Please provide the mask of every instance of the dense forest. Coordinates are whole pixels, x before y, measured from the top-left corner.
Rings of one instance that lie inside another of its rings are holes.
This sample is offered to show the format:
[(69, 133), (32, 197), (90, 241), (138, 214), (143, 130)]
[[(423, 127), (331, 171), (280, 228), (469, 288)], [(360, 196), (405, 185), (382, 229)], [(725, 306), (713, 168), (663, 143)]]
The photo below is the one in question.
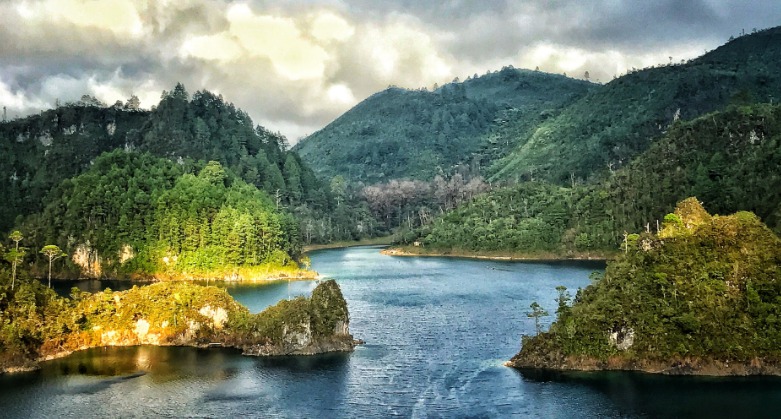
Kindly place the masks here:
[(0, 184), (0, 199), (7, 203), (0, 211), (0, 230), (7, 230), (17, 221), (15, 217), (37, 213), (43, 208), (45, 195), (61, 182), (85, 171), (101, 153), (118, 149), (151, 153), (186, 166), (196, 162), (216, 161), (246, 181), (272, 196), (277, 204), (289, 209), (304, 207), (319, 214), (328, 213), (333, 205), (329, 190), (300, 159), (296, 153), (287, 150), (287, 139), (260, 126), (254, 126), (246, 113), (210, 92), (200, 90), (190, 97), (183, 85), (178, 84), (171, 92), (163, 92), (160, 103), (151, 111), (140, 110), (132, 101), (106, 106), (89, 97), (31, 116), (0, 124), (0, 172), (8, 174)]
[[(509, 363), (514, 366), (565, 369), (637, 369), (656, 372), (693, 373), (715, 365), (718, 371), (738, 374), (770, 372), (777, 367), (781, 354), (777, 344), (781, 336), (779, 324), (781, 288), (777, 279), (781, 273), (781, 240), (751, 212), (741, 212), (728, 216), (710, 216), (694, 197), (681, 202), (673, 213), (666, 215), (659, 233), (632, 234), (626, 238), (620, 256), (609, 264), (604, 275), (572, 297), (566, 289), (559, 288), (557, 319), (548, 332), (524, 338), (522, 351)], [(528, 316), (538, 318), (547, 314), (539, 304), (533, 304)]]
[(730, 106), (777, 102), (781, 85), (781, 28), (772, 28), (740, 37), (694, 60), (668, 63), (645, 69), (636, 69), (603, 85), (535, 71), (507, 68), (461, 82), (450, 83), (431, 91), (390, 88), (367, 99), (324, 128), (299, 142), (295, 148), (306, 162), (327, 178), (339, 174), (349, 181), (369, 184), (396, 178), (431, 180), (436, 174), (451, 175), (458, 166), (470, 168), (472, 175), (481, 175), (493, 182), (539, 180), (562, 184), (597, 181), (629, 163), (679, 120), (689, 120)]
[(401, 243), (417, 240), (432, 251), (496, 251), (576, 255), (591, 251), (615, 249), (625, 233), (658, 229), (659, 215), (671, 211), (677, 201), (687, 196), (697, 195), (709, 211), (725, 213), (742, 210), (754, 212), (777, 232), (781, 230), (781, 106), (765, 104), (743, 106), (735, 106), (685, 122), (679, 121), (672, 125), (664, 136), (655, 140), (648, 150), (601, 182), (589, 185), (577, 184), (562, 186), (539, 182), (525, 182), (491, 191), (424, 226)]
[(63, 267), (73, 269), (72, 275), (123, 277), (165, 277), (202, 278), (235, 276), (245, 278), (254, 277), (253, 268), (273, 266), (277, 269), (295, 268), (293, 261), (301, 258), (301, 245), (298, 233), (298, 224), (289, 213), (279, 211), (271, 197), (241, 179), (214, 161), (189, 167), (144, 153), (117, 150), (99, 156), (86, 172), (63, 182), (46, 197), (47, 205), (41, 213), (27, 217), (19, 227), (26, 235), (23, 243), (37, 250), (48, 244), (56, 244), (72, 257)]
[[(287, 139), (252, 123), (247, 114), (210, 92), (200, 90), (191, 97), (180, 83), (171, 92), (163, 92), (160, 103), (150, 111), (139, 109), (137, 97), (108, 107), (90, 96), (28, 117), (0, 123), (0, 172), (8, 174), (0, 182), (0, 231), (18, 230), (23, 234), (22, 246), (34, 249), (49, 243), (67, 251), (69, 262), (59, 268), (62, 275), (129, 275), (147, 276), (164, 274), (197, 276), (216, 269), (268, 265), (284, 267), (301, 258), (302, 244), (358, 239), (388, 233), (388, 229), (377, 223), (361, 193), (349, 194), (326, 181), (320, 181), (295, 152), (287, 150)], [(46, 258), (37, 252), (28, 252), (23, 259), (41, 269)], [(178, 261), (161, 266), (162, 257)]]
[(518, 144), (511, 152), (494, 162), (486, 174), (489, 179), (544, 180), (560, 183), (568, 183), (573, 179), (580, 181), (606, 175), (629, 162), (644, 151), (676, 121), (687, 120), (734, 105), (777, 102), (781, 79), (781, 26), (734, 39), (725, 45), (691, 61), (660, 66), (631, 72), (585, 94), (557, 115), (529, 128), (527, 122), (520, 118), (508, 121), (519, 128), (504, 131)]

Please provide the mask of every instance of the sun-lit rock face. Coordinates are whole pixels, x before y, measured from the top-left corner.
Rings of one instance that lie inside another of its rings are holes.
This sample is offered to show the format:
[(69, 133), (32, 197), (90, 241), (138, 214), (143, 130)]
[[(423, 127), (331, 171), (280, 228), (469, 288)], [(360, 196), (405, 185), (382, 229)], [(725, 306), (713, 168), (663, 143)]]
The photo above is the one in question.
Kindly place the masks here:
[(71, 257), (73, 263), (80, 267), (83, 275), (92, 278), (99, 278), (102, 274), (102, 260), (97, 251), (98, 250), (93, 249), (89, 241), (78, 245), (77, 245)]

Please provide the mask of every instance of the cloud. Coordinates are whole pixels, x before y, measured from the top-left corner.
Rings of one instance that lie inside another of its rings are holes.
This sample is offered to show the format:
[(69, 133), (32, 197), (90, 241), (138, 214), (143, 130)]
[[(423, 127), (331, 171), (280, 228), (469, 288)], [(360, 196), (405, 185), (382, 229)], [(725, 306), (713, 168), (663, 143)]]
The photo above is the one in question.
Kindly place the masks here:
[(128, 0), (47, 0), (38, 2), (22, 1), (16, 7), (16, 11), (21, 18), (29, 23), (60, 23), (64, 22), (78, 26), (110, 31), (120, 35), (139, 36), (142, 32), (142, 24), (134, 4)]
[(292, 139), (319, 129), (364, 98), (391, 85), (412, 88), (425, 87), (508, 65), (579, 76), (588, 70), (592, 80), (607, 81), (629, 69), (695, 57), (725, 42), (730, 35), (775, 25), (781, 20), (781, 1), (710, 0), (635, 2), (615, 0), (574, 1), (490, 0), (479, 2), (448, 0), (442, 2), (355, 0), (288, 0), (273, 2), (261, 0), (25, 0), (18, 2), (0, 2), (0, 99), (11, 115), (31, 113), (56, 103), (76, 100), (88, 93), (110, 104), (136, 93), (146, 108), (158, 103), (162, 91), (182, 82), (191, 91), (206, 89), (220, 94), (248, 112), (256, 122), (287, 135)]
[(315, 15), (312, 19), (311, 24), (311, 35), (316, 39), (322, 42), (332, 42), (330, 41), (345, 42), (355, 33), (355, 28), (346, 20), (342, 17), (333, 13), (326, 11)]

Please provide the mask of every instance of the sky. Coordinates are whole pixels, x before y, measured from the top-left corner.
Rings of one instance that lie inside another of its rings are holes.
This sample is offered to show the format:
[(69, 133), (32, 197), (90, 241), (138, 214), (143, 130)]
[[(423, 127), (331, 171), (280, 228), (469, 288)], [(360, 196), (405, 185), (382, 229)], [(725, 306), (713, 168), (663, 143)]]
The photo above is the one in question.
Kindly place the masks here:
[(588, 70), (591, 81), (604, 83), (631, 69), (694, 58), (725, 43), (730, 36), (778, 25), (781, 21), (781, 1), (773, 0), (450, 0), (436, 2), (420, 0), (279, 0), (275, 1), (173, 0), (0, 0), (0, 105), (6, 107), (9, 120), (78, 99), (86, 93), (110, 105), (136, 95), (145, 109), (157, 104), (163, 92), (182, 82), (191, 94), (201, 89), (217, 93), (247, 112), (257, 124), (286, 135), (291, 143), (320, 129), (365, 98), (392, 85), (416, 90), (500, 69), (505, 66), (534, 69), (581, 78)]

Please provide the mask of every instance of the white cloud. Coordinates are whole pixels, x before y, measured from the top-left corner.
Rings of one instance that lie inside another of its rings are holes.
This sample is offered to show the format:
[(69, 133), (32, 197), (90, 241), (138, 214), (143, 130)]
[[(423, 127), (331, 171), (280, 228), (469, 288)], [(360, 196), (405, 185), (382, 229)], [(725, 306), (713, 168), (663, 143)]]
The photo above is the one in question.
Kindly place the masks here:
[(316, 39), (323, 42), (327, 42), (336, 41), (343, 42), (352, 37), (355, 32), (355, 28), (346, 20), (342, 17), (330, 12), (321, 12), (316, 14), (311, 23), (311, 35)]
[(256, 15), (247, 5), (234, 5), (227, 11), (227, 17), (230, 23), (230, 32), (248, 53), (254, 56), (268, 58), (271, 62), (278, 74), (292, 80), (311, 79), (323, 76), (328, 55), (322, 48), (305, 38), (292, 18), (269, 15)]
[(9, 119), (26, 114), (30, 112), (35, 112), (50, 107), (51, 105), (39, 99), (28, 97), (28, 95), (21, 91), (14, 91), (8, 86), (0, 80), (0, 103), (5, 109), (6, 115)]
[(356, 100), (351, 89), (347, 86), (343, 84), (335, 84), (328, 88), (326, 93), (328, 98), (333, 102), (342, 105), (351, 105), (355, 104)]
[(199, 36), (192, 37), (186, 40), (180, 49), (180, 55), (185, 56), (190, 56), (210, 60), (215, 60), (225, 62), (233, 61), (238, 58), (245, 52), (235, 39), (228, 32), (224, 32), (213, 35)]
[[(777, 23), (781, 7), (767, 0), (749, 4), (730, 0), (721, 8), (716, 0), (707, 0), (716, 16), (733, 16), (730, 21), (714, 29), (712, 16), (699, 27), (700, 9), (690, 5), (685, 20), (659, 19), (663, 7), (652, 2), (636, 6), (611, 0), (586, 5), (575, 2), (443, 2), (435, 6), (424, 2), (383, 2), (328, 0), (295, 0), (276, 2), (253, 0), (37, 0), (0, 1), (0, 99), (9, 111), (35, 112), (55, 102), (76, 100), (89, 93), (110, 104), (136, 94), (145, 108), (158, 103), (161, 91), (181, 82), (192, 92), (202, 89), (219, 92), (269, 129), (280, 130), (292, 139), (322, 127), (362, 99), (390, 85), (412, 88), (426, 87), (511, 65), (580, 77), (588, 70), (592, 80), (607, 81), (633, 68), (640, 68), (695, 57), (741, 29)], [(650, 9), (659, 25), (640, 25), (636, 22), (648, 22)], [(765, 8), (759, 21), (750, 12)], [(665, 16), (679, 16), (678, 9)], [(680, 39), (693, 39), (689, 45)]]
[(537, 43), (521, 51), (518, 57), (510, 60), (517, 66), (524, 68), (534, 68), (538, 67), (543, 71), (554, 73), (567, 73), (570, 77), (581, 78), (587, 70), (592, 81), (609, 82), (613, 77), (622, 75), (633, 69), (640, 69), (668, 63), (671, 55), (677, 63), (682, 59), (691, 59), (703, 53), (699, 46), (683, 45), (663, 51), (641, 54), (633, 54), (616, 50), (595, 51), (579, 48), (549, 43)]
[(428, 85), (439, 81), (452, 75), (453, 59), (444, 55), (442, 51), (429, 34), (406, 19), (397, 17), (383, 24), (369, 24), (359, 29), (356, 37), (360, 40), (356, 43), (357, 53), (363, 57), (362, 65), (380, 81), (405, 87), (415, 88)]
[(88, 27), (107, 30), (119, 35), (140, 35), (143, 29), (141, 20), (133, 2), (126, 0), (41, 0), (37, 1), (23, 1), (17, 5), (17, 12), (24, 20), (41, 22), (62, 21), (83, 27)]

